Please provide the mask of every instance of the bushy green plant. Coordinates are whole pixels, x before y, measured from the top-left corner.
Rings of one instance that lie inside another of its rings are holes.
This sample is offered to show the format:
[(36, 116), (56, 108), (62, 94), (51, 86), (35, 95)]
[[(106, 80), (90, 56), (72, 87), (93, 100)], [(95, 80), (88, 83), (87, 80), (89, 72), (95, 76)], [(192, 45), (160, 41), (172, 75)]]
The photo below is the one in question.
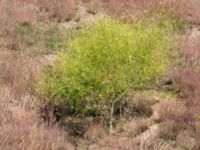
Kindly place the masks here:
[(164, 72), (168, 64), (168, 50), (170, 42), (169, 38), (169, 34), (171, 30), (171, 26), (169, 22), (165, 22), (162, 26), (158, 24), (145, 21), (140, 22), (132, 26), (108, 19), (104, 19), (91, 26), (84, 28), (77, 37), (72, 39), (70, 42), (69, 51), (66, 53), (60, 53), (59, 58), (59, 62), (53, 66), (45, 69), (44, 71), (38, 88), (41, 94), (51, 103), (55, 105), (61, 105), (66, 102), (70, 105), (70, 110), (74, 113), (79, 113), (101, 115), (105, 108), (110, 108), (112, 116), (115, 103), (121, 100), (128, 93), (132, 90), (140, 88), (141, 89), (145, 88), (150, 84), (152, 84), (157, 81), (156, 78)]

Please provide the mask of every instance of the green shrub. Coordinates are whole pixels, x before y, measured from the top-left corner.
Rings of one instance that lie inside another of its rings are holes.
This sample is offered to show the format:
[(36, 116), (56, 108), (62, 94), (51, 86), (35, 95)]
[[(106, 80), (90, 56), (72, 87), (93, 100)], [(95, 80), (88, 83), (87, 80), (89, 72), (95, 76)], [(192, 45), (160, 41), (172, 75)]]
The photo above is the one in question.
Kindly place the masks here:
[(169, 34), (171, 30), (171, 25), (168, 21), (161, 25), (154, 23), (143, 21), (132, 26), (108, 19), (104, 19), (91, 26), (84, 28), (75, 38), (70, 41), (69, 51), (66, 53), (60, 53), (59, 58), (59, 62), (53, 66), (45, 69), (39, 84), (38, 91), (45, 97), (47, 101), (55, 105), (61, 105), (66, 102), (70, 105), (70, 110), (74, 113), (83, 113), (89, 115), (101, 115), (105, 109), (109, 108), (113, 109), (116, 102), (122, 100), (124, 96), (132, 90), (137, 89), (143, 89), (157, 81), (157, 77), (165, 72), (165, 70), (168, 64), (168, 50), (170, 42), (169, 38)]

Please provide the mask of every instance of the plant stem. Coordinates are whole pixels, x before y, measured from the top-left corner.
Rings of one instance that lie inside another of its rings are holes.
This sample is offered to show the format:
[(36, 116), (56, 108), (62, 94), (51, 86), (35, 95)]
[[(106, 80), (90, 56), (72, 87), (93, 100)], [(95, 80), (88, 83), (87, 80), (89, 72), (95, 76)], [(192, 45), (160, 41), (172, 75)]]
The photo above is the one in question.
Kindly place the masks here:
[(113, 122), (114, 118), (113, 120), (114, 107), (116, 101), (112, 103), (110, 111), (110, 116), (109, 129), (109, 136), (113, 135), (112, 134), (113, 126)]
[(109, 136), (113, 135), (112, 134), (113, 126), (114, 117), (113, 119), (115, 105), (117, 101), (118, 102), (121, 98), (122, 100), (122, 98), (126, 93), (126, 91), (123, 93), (117, 98), (112, 102), (110, 109), (110, 116), (109, 129)]

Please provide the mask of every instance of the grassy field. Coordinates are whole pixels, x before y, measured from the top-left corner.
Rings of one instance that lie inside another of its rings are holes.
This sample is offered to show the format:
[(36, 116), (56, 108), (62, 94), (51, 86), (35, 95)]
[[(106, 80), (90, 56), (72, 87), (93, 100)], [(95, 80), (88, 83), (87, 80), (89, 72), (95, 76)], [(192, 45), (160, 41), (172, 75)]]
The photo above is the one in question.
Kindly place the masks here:
[(128, 150), (200, 150), (200, 80), (200, 1), (196, 0), (41, 0), (0, 0), (0, 7), (0, 142), (0, 149), (5, 150)]

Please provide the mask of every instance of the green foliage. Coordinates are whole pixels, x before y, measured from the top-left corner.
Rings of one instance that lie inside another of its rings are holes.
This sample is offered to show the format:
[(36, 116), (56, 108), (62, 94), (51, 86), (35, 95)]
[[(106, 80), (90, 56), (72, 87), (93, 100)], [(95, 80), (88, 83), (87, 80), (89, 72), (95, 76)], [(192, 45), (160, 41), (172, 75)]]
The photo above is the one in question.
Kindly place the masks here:
[(31, 48), (33, 47), (40, 50), (42, 49), (42, 51), (57, 51), (64, 48), (65, 46), (65, 42), (64, 44), (65, 38), (57, 26), (58, 25), (53, 25), (47, 28), (39, 24), (36, 26), (32, 26), (28, 24), (17, 24), (15, 28), (17, 36), (18, 34), (20, 38), (20, 39), (25, 47)]
[(155, 17), (157, 22), (161, 25), (164, 23), (165, 25), (166, 23), (170, 24), (172, 29), (176, 32), (178, 31), (179, 33), (183, 32), (183, 33), (189, 28), (189, 24), (185, 22), (176, 16), (173, 15), (169, 12), (165, 12), (163, 13), (158, 13)]
[(27, 24), (23, 25), (19, 24), (16, 26), (16, 29), (17, 33), (21, 35), (22, 36), (26, 36), (30, 34), (32, 31), (33, 33), (33, 27), (31, 25)]
[[(16, 25), (15, 29), (14, 34), (18, 35), (20, 38), (21, 43), (22, 41), (23, 46), (28, 46), (32, 45), (35, 41), (33, 37), (36, 35), (35, 32), (35, 31), (34, 27), (28, 24), (16, 24)], [(13, 34), (12, 32), (11, 34)]]
[(83, 113), (91, 115), (100, 115), (107, 108), (108, 108), (116, 102), (122, 100), (123, 97), (132, 90), (140, 88), (143, 89), (157, 81), (157, 77), (165, 72), (165, 70), (168, 64), (168, 50), (170, 42), (169, 38), (169, 34), (172, 29), (172, 25), (168, 22), (164, 23), (161, 27), (158, 23), (152, 23), (145, 21), (140, 22), (132, 26), (108, 19), (104, 19), (91, 26), (87, 27), (80, 31), (76, 38), (72, 39), (70, 42), (69, 51), (66, 53), (60, 53), (58, 63), (51, 67), (46, 68), (43, 73), (38, 90), (49, 102), (55, 105), (61, 105), (67, 102), (74, 113)]
[(44, 45), (45, 48), (52, 51), (56, 51), (62, 48), (63, 44), (64, 40), (63, 42), (63, 37), (60, 30), (56, 27), (51, 27), (51, 28), (44, 32), (42, 36), (42, 41)]

